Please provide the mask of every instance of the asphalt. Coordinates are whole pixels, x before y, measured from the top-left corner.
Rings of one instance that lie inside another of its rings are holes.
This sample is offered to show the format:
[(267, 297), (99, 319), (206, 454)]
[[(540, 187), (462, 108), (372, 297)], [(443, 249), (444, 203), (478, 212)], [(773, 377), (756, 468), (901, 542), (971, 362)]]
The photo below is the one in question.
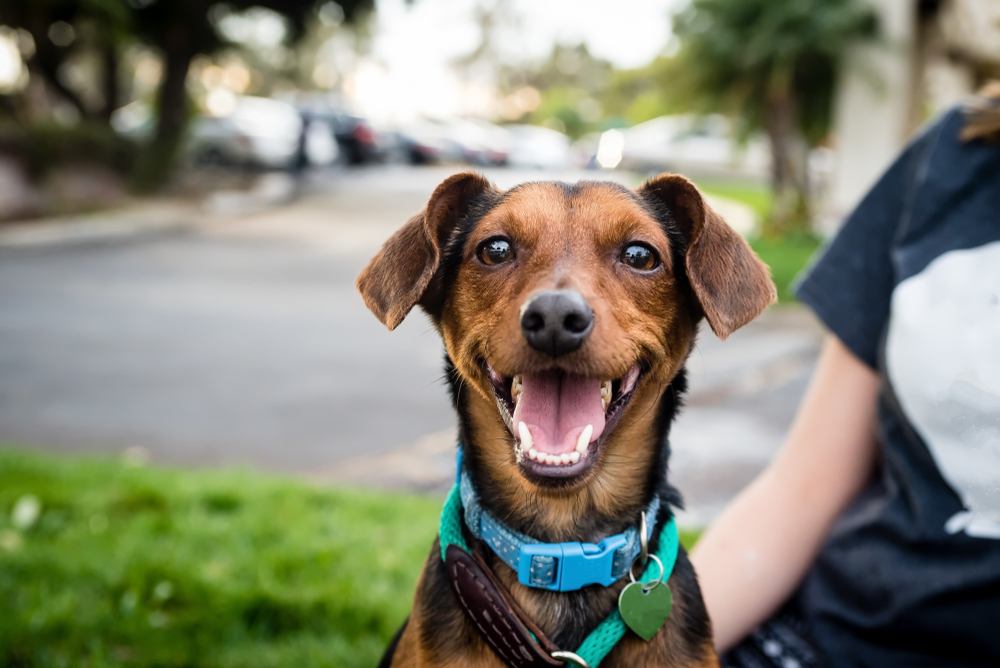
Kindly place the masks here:
[[(24, 228), (0, 232), (0, 442), (57, 452), (139, 453), (156, 461), (185, 466), (241, 466), (292, 473), (342, 484), (423, 490), (444, 490), (451, 476), (454, 422), (441, 376), (442, 348), (425, 316), (416, 313), (390, 334), (366, 311), (353, 287), (354, 277), (382, 241), (419, 208), (446, 170), (396, 168), (346, 171), (313, 179), (299, 199), (289, 202), (283, 196), (256, 206), (173, 208), (117, 216), (119, 223), (89, 219), (96, 232), (81, 231), (80, 220), (53, 224), (33, 237)], [(778, 307), (720, 344), (706, 329), (690, 361), (691, 393), (673, 434), (672, 478), (687, 496), (690, 522), (703, 522), (767, 463), (782, 439), (812, 369), (821, 334), (810, 315), (794, 307)], [(489, 174), (502, 185), (551, 176), (505, 169)]]

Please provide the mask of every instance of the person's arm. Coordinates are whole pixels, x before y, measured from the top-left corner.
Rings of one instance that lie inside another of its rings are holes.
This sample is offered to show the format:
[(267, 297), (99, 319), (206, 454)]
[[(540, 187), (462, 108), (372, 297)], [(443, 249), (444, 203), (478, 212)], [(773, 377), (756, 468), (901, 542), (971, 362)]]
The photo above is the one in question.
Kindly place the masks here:
[(878, 379), (876, 373), (846, 348), (837, 338), (831, 336), (824, 345), (818, 366), (785, 443), (770, 465), (743, 491), (703, 535), (691, 554), (714, 630), (716, 647), (721, 651), (729, 649), (778, 608), (798, 585), (822, 544), (835, 518), (861, 489), (871, 473), (876, 452), (875, 419)]

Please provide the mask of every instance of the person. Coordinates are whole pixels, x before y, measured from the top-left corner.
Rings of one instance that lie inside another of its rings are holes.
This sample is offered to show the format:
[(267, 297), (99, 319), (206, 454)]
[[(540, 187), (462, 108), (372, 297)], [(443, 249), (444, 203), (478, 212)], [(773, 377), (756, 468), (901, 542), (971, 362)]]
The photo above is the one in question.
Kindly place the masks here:
[(872, 188), (797, 286), (797, 295), (830, 330), (813, 377), (784, 444), (769, 466), (737, 497), (703, 536), (692, 553), (724, 666), (1000, 666), (1000, 85), (969, 106), (948, 111), (915, 138)]

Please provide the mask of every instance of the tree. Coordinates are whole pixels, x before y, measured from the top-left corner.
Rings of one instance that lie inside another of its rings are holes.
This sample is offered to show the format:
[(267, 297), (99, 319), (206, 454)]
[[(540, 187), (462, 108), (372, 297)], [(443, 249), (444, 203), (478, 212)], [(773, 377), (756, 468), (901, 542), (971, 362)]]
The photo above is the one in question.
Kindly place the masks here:
[(528, 86), (540, 92), (539, 106), (519, 120), (535, 123), (555, 123), (570, 136), (575, 138), (595, 129), (598, 121), (604, 114), (601, 103), (601, 99), (615, 71), (610, 62), (592, 54), (584, 43), (574, 45), (556, 44), (544, 60), (534, 63), (519, 63), (515, 65), (498, 65), (497, 70), (500, 89), (507, 94)]
[[(48, 89), (75, 109), (84, 120), (108, 124), (112, 113), (122, 103), (119, 85), (119, 56), (124, 46), (134, 43), (152, 47), (162, 60), (162, 76), (156, 95), (156, 123), (149, 150), (143, 152), (142, 180), (149, 184), (159, 183), (172, 167), (189, 113), (186, 87), (188, 71), (196, 56), (210, 54), (229, 45), (218, 29), (218, 18), (226, 12), (239, 12), (254, 7), (268, 9), (284, 17), (289, 28), (285, 39), (292, 44), (302, 37), (308, 22), (318, 8), (330, 0), (108, 0), (32, 0), (28, 2), (0, 2), (0, 23), (28, 31), (34, 43), (34, 52), (28, 59), (29, 72), (44, 81)], [(98, 55), (96, 82), (77, 90), (64, 79), (64, 69), (70, 58), (85, 52)], [(338, 0), (335, 4), (339, 6), (345, 22), (352, 22), (373, 8), (373, 0)], [(101, 90), (100, 100), (93, 102), (92, 88)]]
[[(31, 36), (33, 48), (26, 62), (30, 75), (41, 79), (50, 91), (74, 108), (82, 119), (107, 124), (113, 111), (120, 105), (119, 68), (119, 55), (127, 37), (130, 16), (128, 4), (115, 0), (34, 0), (30, 2), (0, 2), (0, 23), (23, 29)], [(69, 60), (89, 50), (97, 56), (95, 84), (84, 91), (75, 89), (64, 77), (64, 69)]]
[(770, 232), (779, 233), (809, 220), (807, 151), (829, 132), (836, 81), (848, 50), (861, 42), (874, 39), (878, 32), (875, 14), (863, 0), (827, 0), (823, 2), (777, 2), (773, 0), (694, 0), (675, 17), (674, 28), (680, 43), (678, 81), (705, 110), (725, 110), (739, 118), (744, 133), (763, 130), (768, 138), (772, 154), (771, 181), (775, 197)]
[(601, 96), (602, 105), (606, 114), (623, 119), (627, 124), (637, 124), (664, 115), (692, 112), (692, 108), (682, 91), (677, 90), (674, 84), (679, 75), (679, 65), (676, 55), (661, 55), (641, 67), (614, 71), (608, 84)]
[[(284, 17), (290, 26), (285, 39), (291, 44), (303, 36), (308, 20), (325, 0), (173, 0), (167, 1), (140, 2), (134, 10), (136, 33), (142, 41), (153, 47), (160, 53), (163, 63), (163, 74), (156, 100), (157, 122), (150, 153), (153, 161), (148, 166), (144, 180), (156, 182), (165, 166), (172, 165), (181, 140), (188, 113), (186, 87), (187, 73), (195, 56), (213, 53), (227, 44), (218, 29), (216, 20), (220, 13), (227, 11), (240, 11), (255, 7), (268, 9)], [(337, 0), (346, 22), (352, 21), (373, 8), (373, 0)]]

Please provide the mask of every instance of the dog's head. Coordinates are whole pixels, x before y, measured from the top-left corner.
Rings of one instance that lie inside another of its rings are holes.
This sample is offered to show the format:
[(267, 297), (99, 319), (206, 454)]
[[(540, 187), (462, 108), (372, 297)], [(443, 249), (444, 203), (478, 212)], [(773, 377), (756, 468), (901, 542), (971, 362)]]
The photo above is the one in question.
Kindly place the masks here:
[(472, 390), (467, 407), (477, 432), (472, 445), (493, 470), (518, 470), (515, 480), (537, 491), (562, 491), (587, 484), (613, 461), (619, 466), (648, 467), (654, 446), (643, 435), (655, 418), (655, 406), (690, 352), (698, 322), (703, 316), (717, 335), (723, 338), (756, 316), (776, 297), (768, 271), (743, 240), (709, 207), (693, 184), (679, 175), (660, 175), (635, 191), (610, 183), (529, 183), (501, 193), (481, 176), (465, 172), (448, 178), (434, 191), (424, 211), (407, 222), (386, 244), (360, 275), (357, 285), (369, 308), (389, 329), (395, 328), (415, 304), (420, 304), (435, 322), (461, 383)]

